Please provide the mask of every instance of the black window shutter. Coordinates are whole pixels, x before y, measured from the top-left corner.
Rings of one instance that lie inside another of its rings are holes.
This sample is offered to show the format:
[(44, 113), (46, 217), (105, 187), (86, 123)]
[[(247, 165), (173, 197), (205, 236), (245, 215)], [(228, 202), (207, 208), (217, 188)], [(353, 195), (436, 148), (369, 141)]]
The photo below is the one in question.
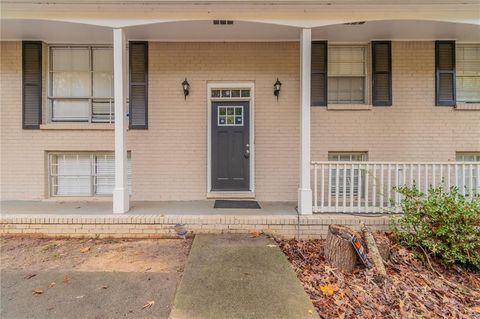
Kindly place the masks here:
[(436, 80), (436, 106), (455, 106), (456, 102), (456, 91), (455, 78), (456, 74), (455, 59), (455, 41), (435, 41), (435, 58)]
[(22, 123), (23, 129), (39, 129), (42, 119), (42, 41), (23, 41), (22, 44)]
[(326, 106), (328, 99), (327, 95), (328, 93), (328, 75), (327, 71), (328, 63), (328, 45), (327, 41), (312, 41), (311, 64), (311, 106)]
[(372, 41), (372, 102), (373, 106), (392, 106), (392, 68), (391, 45), (391, 41)]
[(131, 41), (129, 44), (129, 127), (132, 129), (148, 129), (148, 42), (141, 41)]

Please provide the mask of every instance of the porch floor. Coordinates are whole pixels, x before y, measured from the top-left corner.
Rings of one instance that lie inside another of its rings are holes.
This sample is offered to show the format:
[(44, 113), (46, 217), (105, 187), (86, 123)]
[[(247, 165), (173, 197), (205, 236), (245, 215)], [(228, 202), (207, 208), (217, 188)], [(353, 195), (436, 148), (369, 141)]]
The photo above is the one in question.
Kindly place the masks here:
[(387, 230), (389, 223), (388, 216), (377, 215), (329, 214), (297, 215), (294, 202), (260, 202), (262, 209), (213, 209), (214, 200), (153, 202), (145, 201), (131, 202), (131, 210), (124, 214), (112, 214), (112, 201), (56, 201), (47, 200), (43, 201), (1, 201), (0, 222), (0, 235), (53, 237), (106, 238), (177, 238), (175, 226), (183, 223), (190, 234), (247, 233), (262, 232), (284, 238), (318, 238), (325, 237), (330, 224), (342, 224), (358, 228), (361, 221), (374, 230)]
[[(253, 215), (257, 216), (278, 215), (297, 215), (296, 208), (296, 202), (259, 202), (261, 209), (221, 209), (213, 208), (214, 204), (214, 200), (199, 200), (197, 201), (135, 201), (131, 202), (130, 212), (123, 214), (115, 214), (115, 216), (128, 215), (237, 215)], [(48, 200), (40, 201), (26, 201), (17, 200), (13, 201), (0, 201), (0, 213), (4, 215), (30, 214), (47, 215), (113, 215), (111, 201), (52, 201)]]

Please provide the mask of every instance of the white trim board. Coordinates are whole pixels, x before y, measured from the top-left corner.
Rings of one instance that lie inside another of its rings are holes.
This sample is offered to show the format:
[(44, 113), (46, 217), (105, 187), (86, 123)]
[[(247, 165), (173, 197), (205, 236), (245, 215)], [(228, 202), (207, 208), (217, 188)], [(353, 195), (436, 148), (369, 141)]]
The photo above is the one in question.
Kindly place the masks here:
[(220, 100), (228, 101), (224, 99), (216, 99), (211, 97), (211, 89), (250, 89), (250, 98), (231, 98), (232, 101), (250, 101), (249, 110), (249, 116), (250, 126), (249, 130), (250, 150), (249, 167), (250, 165), (249, 184), (249, 191), (254, 194), (255, 190), (255, 141), (254, 134), (255, 130), (254, 126), (255, 120), (254, 116), (255, 102), (255, 83), (252, 81), (248, 81), (244, 82), (208, 82), (207, 85), (207, 194), (211, 193), (211, 187), (212, 183), (211, 178), (211, 141), (212, 129), (211, 131), (212, 102)]

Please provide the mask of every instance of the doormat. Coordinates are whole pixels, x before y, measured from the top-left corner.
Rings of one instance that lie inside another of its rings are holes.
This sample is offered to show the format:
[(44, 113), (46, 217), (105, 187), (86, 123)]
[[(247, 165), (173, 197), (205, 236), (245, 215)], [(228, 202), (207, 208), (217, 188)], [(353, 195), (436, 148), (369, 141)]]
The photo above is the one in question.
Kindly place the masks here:
[(233, 208), (254, 209), (262, 209), (257, 201), (235, 200), (215, 200), (214, 208)]

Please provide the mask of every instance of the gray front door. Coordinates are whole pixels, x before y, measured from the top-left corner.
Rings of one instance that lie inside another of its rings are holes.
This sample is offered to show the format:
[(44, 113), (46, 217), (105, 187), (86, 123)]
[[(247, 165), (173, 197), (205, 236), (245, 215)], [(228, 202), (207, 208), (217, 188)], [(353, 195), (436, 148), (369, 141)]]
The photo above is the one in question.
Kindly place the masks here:
[(249, 163), (250, 152), (249, 129), (249, 101), (234, 102), (229, 101), (227, 102), (212, 102), (212, 131), (211, 151), (212, 167), (211, 171), (212, 175), (212, 191), (242, 191), (249, 190), (249, 174), (250, 170)]

